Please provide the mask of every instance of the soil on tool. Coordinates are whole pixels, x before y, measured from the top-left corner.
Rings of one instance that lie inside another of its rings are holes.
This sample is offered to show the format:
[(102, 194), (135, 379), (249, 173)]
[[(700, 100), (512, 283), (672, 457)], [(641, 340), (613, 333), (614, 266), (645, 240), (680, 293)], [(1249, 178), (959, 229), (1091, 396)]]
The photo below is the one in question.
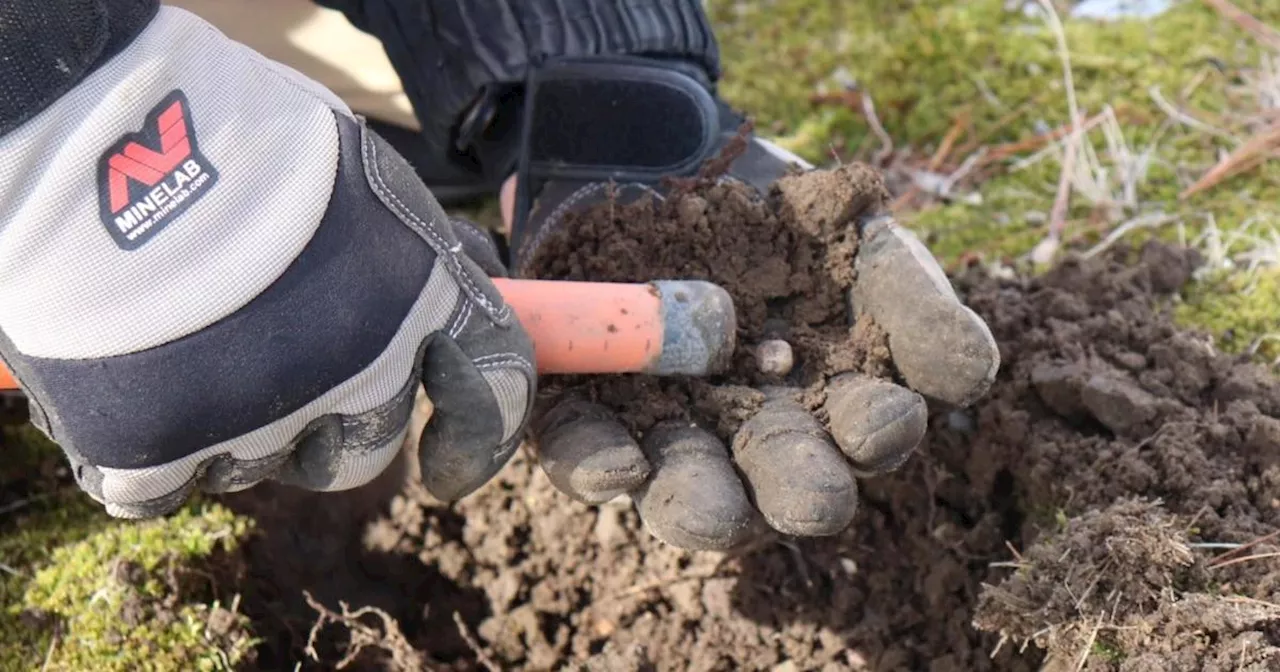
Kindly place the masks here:
[[(856, 371), (883, 377), (892, 374), (885, 335), (867, 317), (852, 321), (847, 296), (853, 280), (853, 261), (858, 245), (856, 218), (882, 210), (887, 195), (880, 173), (863, 164), (849, 164), (834, 170), (798, 173), (782, 178), (765, 198), (743, 183), (717, 180), (711, 171), (696, 179), (675, 182), (664, 199), (646, 196), (628, 203), (611, 202), (566, 215), (563, 226), (547, 238), (527, 265), (530, 276), (554, 280), (645, 282), (658, 279), (705, 280), (721, 285), (733, 297), (738, 321), (738, 346), (728, 372), (708, 379), (679, 379), (634, 375), (582, 377), (545, 377), (539, 383), (549, 399), (571, 390), (613, 408), (633, 430), (642, 431), (659, 421), (676, 418), (697, 420), (728, 438), (764, 399), (754, 386), (784, 384), (808, 389), (807, 399), (817, 408), (825, 381), (834, 374)], [(760, 342), (776, 339), (786, 340), (793, 347), (795, 367), (785, 376), (763, 373), (756, 353)]]
[[(861, 505), (853, 526), (832, 538), (776, 541), (733, 555), (683, 552), (653, 540), (627, 506), (588, 507), (559, 494), (523, 453), (484, 489), (449, 508), (432, 500), (412, 478), (403, 486), (395, 473), (363, 491), (322, 496), (263, 486), (226, 499), (260, 518), (264, 533), (246, 547), (253, 578), (243, 586), (244, 607), (267, 640), (259, 663), (289, 668), (303, 654), (316, 613), (300, 595), (307, 588), (328, 608), (377, 606), (400, 624), (394, 633), (376, 616), (318, 629), (315, 651), (331, 667), (354, 642), (365, 645), (356, 668), (387, 669), (410, 660), (440, 669), (751, 670), (926, 670), (930, 672), (1059, 669), (1117, 670), (1271, 670), (1280, 666), (1280, 576), (1272, 532), (1280, 519), (1280, 388), (1267, 372), (1214, 350), (1211, 338), (1175, 328), (1167, 307), (1196, 264), (1193, 254), (1155, 244), (1064, 264), (1039, 279), (999, 279), (974, 270), (954, 279), (961, 296), (991, 325), (1004, 365), (989, 395), (965, 412), (938, 412), (919, 454), (894, 474), (861, 482)], [(834, 320), (840, 280), (821, 252), (821, 234), (806, 240), (780, 215), (724, 185), (704, 187), (682, 205), (699, 236), (668, 244), (659, 258), (606, 236), (605, 219), (588, 220), (601, 234), (564, 249), (562, 277), (627, 280), (699, 276), (722, 282), (742, 300), (745, 343), (761, 334), (772, 310), (790, 310), (818, 334), (849, 331)], [(673, 382), (667, 389), (631, 376), (600, 384), (636, 424), (682, 412), (700, 392)], [(799, 346), (806, 377), (835, 364), (814, 338)], [(635, 206), (635, 212), (681, 236), (662, 206)], [(797, 249), (809, 250), (804, 266), (777, 264)], [(738, 375), (754, 381), (753, 366), (741, 361)], [(713, 235), (733, 222), (733, 234)]]

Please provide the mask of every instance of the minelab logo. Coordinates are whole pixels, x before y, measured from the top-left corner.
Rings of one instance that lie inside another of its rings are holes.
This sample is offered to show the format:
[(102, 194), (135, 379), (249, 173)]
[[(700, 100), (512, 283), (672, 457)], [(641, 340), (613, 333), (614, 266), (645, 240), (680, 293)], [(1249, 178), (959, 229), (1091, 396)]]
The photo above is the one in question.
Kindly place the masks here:
[(147, 242), (200, 198), (217, 182), (218, 172), (200, 152), (192, 124), (189, 104), (183, 92), (175, 90), (150, 112), (140, 132), (124, 136), (102, 156), (99, 166), (99, 199), (102, 222), (120, 248), (133, 251)]

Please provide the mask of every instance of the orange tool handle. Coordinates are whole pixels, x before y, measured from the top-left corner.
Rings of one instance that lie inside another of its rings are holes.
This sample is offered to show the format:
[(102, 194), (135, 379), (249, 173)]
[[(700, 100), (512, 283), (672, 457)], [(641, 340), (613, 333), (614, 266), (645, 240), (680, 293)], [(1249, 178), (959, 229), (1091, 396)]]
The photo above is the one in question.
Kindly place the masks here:
[[(735, 329), (732, 305), (719, 288), (703, 283), (673, 281), (644, 284), (495, 279), (494, 283), (534, 342), (536, 363), (540, 373), (569, 374), (651, 373), (701, 375), (719, 367), (731, 352)], [(16, 380), (0, 365), (0, 390), (19, 389)], [(696, 301), (710, 290), (720, 301), (713, 303)]]
[(641, 284), (514, 280), (495, 278), (494, 282), (533, 341), (539, 373), (582, 374), (645, 372), (663, 351), (664, 322), (660, 295), (651, 285)]

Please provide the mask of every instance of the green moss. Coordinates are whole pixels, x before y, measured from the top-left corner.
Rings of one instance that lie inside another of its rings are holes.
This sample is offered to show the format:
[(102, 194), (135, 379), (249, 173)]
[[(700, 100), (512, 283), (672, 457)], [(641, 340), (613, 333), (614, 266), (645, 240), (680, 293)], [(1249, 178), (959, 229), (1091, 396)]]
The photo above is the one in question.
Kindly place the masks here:
[[(79, 542), (56, 547), (28, 581), (19, 602), (7, 606), (3, 635), (6, 651), (29, 663), (51, 651), (50, 669), (79, 670), (226, 669), (243, 658), (255, 643), (247, 635), (247, 618), (225, 611), (225, 605), (208, 604), (184, 594), (183, 579), (216, 553), (232, 551), (248, 530), (248, 522), (218, 505), (192, 504), (168, 518), (138, 523), (121, 522), (109, 525)], [(218, 612), (217, 626), (211, 620), (212, 613)]]
[(1094, 641), (1091, 650), (1092, 657), (1114, 664), (1121, 663), (1125, 658), (1124, 652), (1115, 644), (1100, 637)]
[(47, 657), (49, 670), (121, 670), (226, 669), (246, 656), (255, 643), (248, 634), (247, 619), (212, 600), (214, 567), (247, 534), (249, 522), (220, 506), (194, 501), (171, 517), (143, 522), (117, 521), (58, 472), (67, 467), (60, 451), (29, 426), (2, 428), (6, 460), (0, 475), (0, 486), (33, 492), (2, 519), (0, 540), (0, 670), (40, 669)]
[(1175, 313), (1183, 322), (1200, 326), (1217, 335), (1220, 345), (1229, 352), (1255, 351), (1269, 362), (1280, 357), (1280, 309), (1280, 271), (1260, 271), (1250, 273), (1219, 273), (1192, 286)]
[[(819, 0), (778, 0), (766, 3), (713, 0), (708, 3), (721, 41), (726, 71), (723, 94), (816, 162), (827, 159), (830, 144), (859, 147), (868, 133), (861, 111), (838, 103), (813, 104), (815, 94), (837, 92), (850, 80), (873, 97), (881, 122), (896, 142), (917, 147), (936, 145), (962, 110), (970, 115), (976, 134), (994, 143), (1030, 136), (1038, 121), (1055, 127), (1066, 122), (1068, 113), (1056, 40), (1042, 19), (1004, 10), (1005, 0), (976, 0), (959, 4), (948, 0), (872, 0), (836, 4)], [(1251, 63), (1257, 54), (1245, 37), (1200, 3), (1183, 3), (1153, 22), (1119, 22), (1065, 21), (1075, 83), (1081, 109), (1096, 112), (1106, 103), (1129, 111), (1142, 122), (1162, 119), (1147, 90), (1157, 85), (1171, 98), (1208, 62)], [(1193, 94), (1191, 102), (1219, 112), (1225, 106), (1221, 92), (1207, 86)], [(1280, 20), (1280, 9), (1263, 0), (1237, 3), (1263, 20)], [(805, 128), (805, 142), (788, 137)]]

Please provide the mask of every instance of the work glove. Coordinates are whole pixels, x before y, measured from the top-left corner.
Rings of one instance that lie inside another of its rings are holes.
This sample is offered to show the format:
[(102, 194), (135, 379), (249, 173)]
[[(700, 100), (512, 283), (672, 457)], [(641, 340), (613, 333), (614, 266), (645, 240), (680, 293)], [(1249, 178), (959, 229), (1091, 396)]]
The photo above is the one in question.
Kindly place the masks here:
[[(727, 549), (743, 544), (767, 529), (799, 537), (837, 534), (851, 523), (857, 507), (857, 478), (882, 474), (902, 466), (919, 444), (927, 428), (928, 402), (953, 409), (971, 404), (988, 390), (999, 365), (998, 348), (986, 324), (960, 301), (936, 261), (919, 240), (882, 211), (846, 212), (861, 238), (854, 260), (849, 320), (868, 317), (886, 332), (897, 382), (850, 372), (829, 378), (820, 420), (801, 403), (800, 390), (782, 387), (761, 390), (766, 401), (725, 443), (713, 430), (683, 419), (663, 421), (636, 437), (609, 408), (570, 389), (565, 394), (544, 400), (532, 425), (535, 453), (553, 484), (573, 498), (590, 504), (630, 494), (647, 529), (662, 541), (689, 549)], [(537, 276), (543, 245), (565, 226), (569, 215), (611, 200), (618, 206), (644, 198), (664, 198), (663, 175), (689, 175), (736, 136), (742, 120), (695, 80), (663, 64), (639, 59), (580, 60), (552, 61), (531, 78), (528, 127), (537, 131), (526, 139), (512, 234), (517, 276)], [(724, 178), (750, 184), (761, 197), (785, 173), (813, 166), (753, 135)], [(575, 264), (561, 264), (564, 279), (593, 279)]]
[(685, 71), (710, 81), (720, 75), (718, 46), (701, 0), (629, 0), (625, 2), (590, 0), (316, 0), (320, 4), (343, 11), (355, 25), (379, 38), (419, 118), (421, 129), (413, 131), (376, 126), (409, 157), (435, 195), (447, 204), (482, 196), (491, 196), (515, 168), (523, 130), (523, 87), (531, 66), (548, 57), (577, 57), (638, 54), (690, 62)]
[(192, 14), (144, 0), (18, 0), (0, 11), (0, 78), (7, 94), (0, 106), (0, 353), (31, 402), (32, 420), (66, 451), (79, 485), (115, 516), (133, 518), (161, 515), (180, 506), (191, 491), (231, 492), (271, 479), (318, 491), (343, 490), (369, 482), (391, 463), (402, 444), (416, 392), (423, 386), (435, 409), (418, 447), (424, 484), (440, 499), (458, 499), (487, 481), (508, 459), (521, 439), (536, 386), (532, 344), (488, 276), (504, 272), (489, 238), (448, 218), (408, 164), (328, 90), (232, 41)]

